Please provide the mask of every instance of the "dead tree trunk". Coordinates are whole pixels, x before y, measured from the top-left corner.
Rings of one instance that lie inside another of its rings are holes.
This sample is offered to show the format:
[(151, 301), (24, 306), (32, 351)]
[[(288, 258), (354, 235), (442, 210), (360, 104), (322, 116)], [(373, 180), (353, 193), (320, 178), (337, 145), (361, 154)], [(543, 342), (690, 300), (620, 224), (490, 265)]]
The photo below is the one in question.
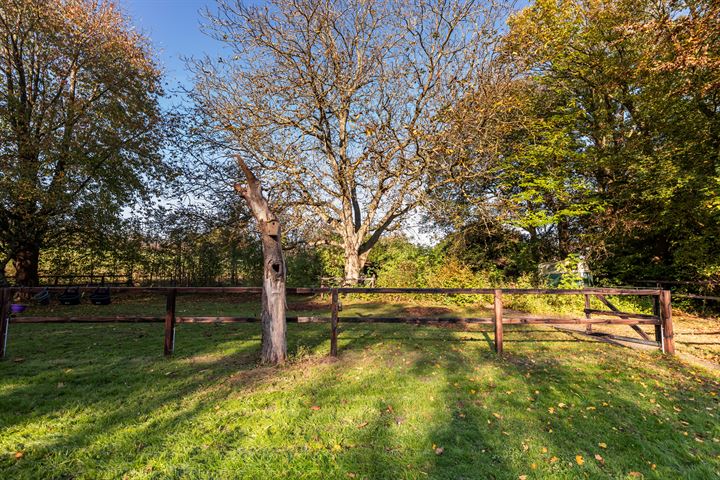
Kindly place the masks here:
[(260, 181), (252, 172), (240, 157), (235, 157), (246, 178), (246, 186), (236, 184), (235, 188), (246, 201), (258, 225), (262, 240), (264, 264), (261, 323), (262, 327), (262, 345), (261, 362), (269, 364), (283, 364), (287, 355), (285, 310), (286, 306), (286, 268), (281, 243), (281, 230), (277, 218), (270, 209), (266, 200), (262, 193)]

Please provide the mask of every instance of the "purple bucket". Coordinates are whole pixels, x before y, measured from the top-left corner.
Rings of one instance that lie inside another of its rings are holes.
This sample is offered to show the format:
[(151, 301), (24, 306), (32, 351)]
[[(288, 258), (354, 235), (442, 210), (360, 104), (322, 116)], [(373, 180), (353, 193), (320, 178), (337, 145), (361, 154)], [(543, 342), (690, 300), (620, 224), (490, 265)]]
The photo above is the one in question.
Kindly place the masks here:
[(22, 313), (27, 308), (26, 305), (22, 304), (11, 304), (11, 312), (15, 314), (20, 313)]

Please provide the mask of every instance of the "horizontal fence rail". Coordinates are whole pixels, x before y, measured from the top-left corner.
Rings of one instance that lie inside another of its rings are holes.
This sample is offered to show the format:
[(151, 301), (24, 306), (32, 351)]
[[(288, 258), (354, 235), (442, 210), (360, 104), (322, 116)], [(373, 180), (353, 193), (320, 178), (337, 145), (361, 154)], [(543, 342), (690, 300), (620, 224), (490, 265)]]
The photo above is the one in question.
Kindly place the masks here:
[[(526, 289), (450, 288), (446, 289), (416, 288), (288, 287), (286, 293), (307, 295), (330, 293), (330, 317), (308, 316), (285, 317), (289, 323), (330, 323), (330, 355), (337, 356), (339, 323), (402, 323), (419, 325), (466, 324), (493, 325), (495, 351), (503, 353), (503, 325), (585, 325), (586, 329), (584, 333), (614, 339), (658, 346), (664, 353), (674, 354), (674, 340), (670, 291), (658, 289), (607, 288), (564, 289)], [(62, 323), (114, 323), (119, 322), (164, 323), (164, 353), (169, 356), (174, 352), (176, 325), (187, 323), (251, 323), (261, 321), (255, 317), (223, 316), (176, 316), (177, 295), (185, 294), (262, 294), (262, 287), (109, 287), (110, 291), (116, 293), (152, 293), (166, 296), (166, 311), (164, 316), (98, 316), (88, 317), (66, 316), (39, 317), (23, 316), (10, 318), (10, 306), (15, 293), (62, 292), (64, 287), (12, 287), (3, 289), (0, 298), (0, 359), (6, 355), (9, 324)], [(416, 294), (439, 295), (488, 295), (494, 297), (492, 316), (484, 317), (420, 317), (340, 316), (341, 307), (340, 294)], [(504, 295), (583, 295), (585, 299), (584, 318), (543, 316), (519, 314), (505, 311), (502, 300)], [(620, 311), (607, 299), (605, 295), (653, 297), (653, 315)], [(592, 332), (592, 325), (627, 325), (640, 335), (641, 339)], [(590, 299), (593, 295), (609, 309), (603, 310), (590, 308)], [(655, 340), (651, 340), (639, 325), (655, 325)], [(79, 292), (92, 292), (96, 287), (79, 287)]]
[[(475, 295), (494, 295), (497, 289), (485, 288), (412, 288), (318, 287), (287, 287), (285, 291), (289, 294), (305, 294), (328, 293), (336, 291), (340, 294), (443, 294), (456, 295), (460, 294)], [(662, 289), (604, 288), (570, 289), (522, 289), (509, 288), (501, 290), (503, 294), (516, 295), (564, 295), (599, 294), (629, 296), (655, 296), (661, 293)], [(141, 293), (157, 293), (164, 294), (172, 290), (180, 294), (197, 294), (251, 293), (262, 294), (262, 287), (133, 287), (112, 286), (107, 287), (111, 292), (120, 293), (134, 292)], [(46, 290), (50, 292), (59, 292), (64, 291), (66, 287), (8, 287), (13, 292), (38, 293)], [(98, 286), (78, 286), (79, 292), (93, 292)]]

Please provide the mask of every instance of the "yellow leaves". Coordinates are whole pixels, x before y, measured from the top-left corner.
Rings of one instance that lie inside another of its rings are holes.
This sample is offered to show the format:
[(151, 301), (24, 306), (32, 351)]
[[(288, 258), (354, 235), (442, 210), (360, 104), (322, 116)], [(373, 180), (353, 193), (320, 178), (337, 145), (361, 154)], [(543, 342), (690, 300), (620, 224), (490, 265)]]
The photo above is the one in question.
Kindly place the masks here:
[(575, 460), (577, 464), (581, 466), (585, 463), (584, 459), (582, 455), (576, 455)]
[(493, 416), (498, 419), (502, 419), (503, 418), (501, 414), (495, 412), (494, 411)]
[(15, 459), (20, 459), (24, 457), (24, 452), (22, 451), (18, 451), (16, 452), (15, 453)]
[(321, 407), (317, 405), (314, 405), (310, 407), (311, 410), (316, 411), (320, 410), (321, 408)]
[(550, 407), (549, 406), (548, 411), (550, 414), (554, 414), (555, 412), (555, 411), (554, 407)]
[(541, 452), (544, 454), (548, 452), (548, 449), (546, 447), (542, 447)]
[(549, 461), (552, 464), (557, 462), (558, 461), (558, 457), (554, 456), (550, 458)]
[(603, 464), (605, 463), (603, 457), (601, 455), (597, 454), (595, 454), (594, 457), (599, 463)]

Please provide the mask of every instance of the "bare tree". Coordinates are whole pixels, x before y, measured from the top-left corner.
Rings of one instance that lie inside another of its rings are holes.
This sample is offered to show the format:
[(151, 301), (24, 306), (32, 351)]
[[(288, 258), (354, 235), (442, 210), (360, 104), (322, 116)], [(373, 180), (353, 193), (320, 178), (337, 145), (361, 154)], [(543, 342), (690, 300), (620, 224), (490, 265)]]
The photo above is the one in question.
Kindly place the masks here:
[(284, 362), (287, 354), (285, 309), (286, 305), (285, 289), (286, 283), (286, 271), (281, 242), (281, 229), (277, 217), (270, 209), (267, 201), (262, 192), (260, 181), (248, 167), (239, 155), (236, 160), (246, 179), (246, 187), (236, 183), (235, 189), (240, 193), (247, 203), (257, 223), (261, 236), (264, 266), (263, 279), (261, 325), (262, 323), (262, 341), (261, 362), (271, 364), (279, 364)]
[(355, 283), (370, 252), (382, 235), (400, 226), (404, 217), (420, 204), (427, 192), (467, 171), (464, 156), (436, 150), (437, 142), (431, 141), (444, 127), (441, 114), (474, 89), (474, 79), (492, 57), (497, 25), (505, 10), (490, 0), (443, 1), (439, 0), (272, 0), (268, 6), (254, 7), (230, 0), (222, 0), (206, 28), (212, 36), (226, 44), (226, 56), (192, 62), (197, 79), (191, 95), (202, 114), (229, 147), (259, 170), (271, 191), (320, 221), (320, 237), (344, 249), (346, 278)]

